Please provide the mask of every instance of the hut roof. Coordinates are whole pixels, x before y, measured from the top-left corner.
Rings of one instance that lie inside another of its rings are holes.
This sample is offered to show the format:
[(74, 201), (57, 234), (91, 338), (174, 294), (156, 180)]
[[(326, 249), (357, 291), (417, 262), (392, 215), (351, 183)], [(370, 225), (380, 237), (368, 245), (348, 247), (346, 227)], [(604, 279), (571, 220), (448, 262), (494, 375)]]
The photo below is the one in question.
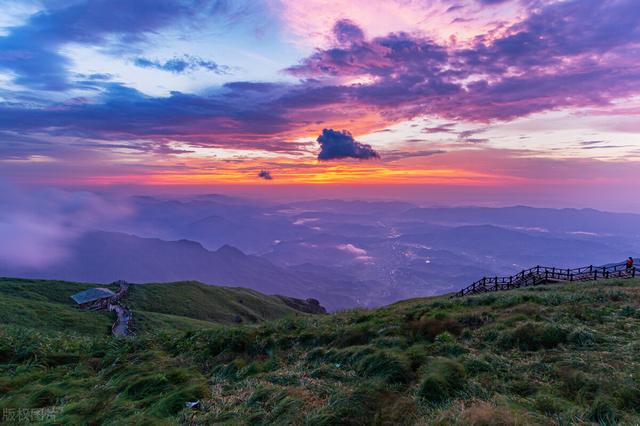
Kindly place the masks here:
[(92, 288), (72, 295), (71, 298), (78, 304), (82, 304), (105, 298), (109, 298), (115, 296), (114, 292), (106, 288)]

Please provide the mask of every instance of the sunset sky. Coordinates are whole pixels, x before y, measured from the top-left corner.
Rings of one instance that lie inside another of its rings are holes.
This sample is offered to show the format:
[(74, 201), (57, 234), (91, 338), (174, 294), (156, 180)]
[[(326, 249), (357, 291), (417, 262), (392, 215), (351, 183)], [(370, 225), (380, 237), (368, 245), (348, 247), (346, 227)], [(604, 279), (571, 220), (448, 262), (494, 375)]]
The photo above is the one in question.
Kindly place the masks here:
[(640, 211), (640, 5), (637, 0), (336, 0), (0, 0), (0, 179), (20, 184), (109, 188), (139, 188), (168, 187), (200, 191), (239, 187), (258, 193), (311, 192), (323, 196), (429, 197), (441, 203), (536, 203)]

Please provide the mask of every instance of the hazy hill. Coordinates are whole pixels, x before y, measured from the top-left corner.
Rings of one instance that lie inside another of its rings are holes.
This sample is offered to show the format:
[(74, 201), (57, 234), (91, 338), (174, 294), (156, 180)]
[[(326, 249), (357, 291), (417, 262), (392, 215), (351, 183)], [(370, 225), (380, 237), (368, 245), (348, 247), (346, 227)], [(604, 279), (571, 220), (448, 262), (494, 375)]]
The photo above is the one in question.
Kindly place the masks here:
[(482, 261), (488, 264), (497, 263), (497, 269), (513, 267), (514, 262), (523, 268), (530, 264), (540, 264), (561, 265), (566, 267), (588, 265), (596, 259), (625, 259), (629, 251), (608, 245), (603, 241), (572, 239), (562, 239), (551, 233), (528, 233), (499, 227), (491, 225), (469, 225), (455, 227), (424, 234), (405, 235), (397, 239), (405, 243), (417, 243), (450, 251), (454, 253), (465, 253), (475, 256), (475, 260)]
[(248, 255), (233, 247), (226, 245), (215, 251), (209, 251), (199, 243), (187, 240), (166, 241), (155, 238), (143, 238), (123, 233), (103, 232), (89, 232), (69, 246), (70, 255), (58, 263), (37, 269), (0, 267), (0, 275), (89, 282), (106, 283), (121, 279), (137, 283), (182, 281), (194, 280), (209, 284), (250, 288), (266, 294), (278, 294), (305, 299), (316, 298), (326, 305), (334, 306), (333, 302), (340, 302), (339, 297), (322, 291), (323, 282), (315, 282), (310, 278), (274, 265), (264, 258)]
[[(63, 333), (13, 325), (0, 324), (0, 407), (61, 407), (55, 424), (175, 424), (446, 425), (638, 424), (640, 420), (640, 361), (638, 357), (640, 330), (640, 281), (612, 281), (596, 283), (546, 286), (458, 299), (444, 297), (409, 300), (379, 309), (350, 311), (331, 315), (294, 317), (252, 325), (205, 327), (199, 330), (152, 333), (124, 340), (76, 335), (82, 323), (70, 323)], [(21, 300), (37, 299), (42, 292), (32, 287), (10, 292)], [(156, 302), (138, 299), (139, 306), (153, 306)], [(187, 408), (185, 403), (199, 401), (195, 407)]]
[(417, 220), (424, 222), (453, 225), (486, 224), (515, 227), (523, 229), (533, 229), (545, 232), (572, 233), (615, 234), (640, 235), (640, 215), (636, 214), (614, 213), (600, 211), (592, 209), (561, 209), (537, 208), (522, 206), (502, 208), (467, 207), (451, 208), (416, 208), (407, 210), (398, 216), (404, 219)]

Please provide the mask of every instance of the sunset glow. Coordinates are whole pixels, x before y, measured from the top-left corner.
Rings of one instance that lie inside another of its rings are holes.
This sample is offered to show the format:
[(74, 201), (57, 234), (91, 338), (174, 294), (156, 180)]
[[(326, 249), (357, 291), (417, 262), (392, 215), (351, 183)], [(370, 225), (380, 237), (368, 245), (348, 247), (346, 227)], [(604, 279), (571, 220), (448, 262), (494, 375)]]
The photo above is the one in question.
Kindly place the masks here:
[[(101, 185), (255, 185), (259, 187), (289, 185), (455, 185), (469, 188), (523, 185), (603, 185), (621, 196), (634, 189), (640, 178), (640, 78), (637, 48), (640, 38), (640, 10), (633, 0), (462, 1), (422, 0), (380, 2), (370, 8), (370, 2), (266, 0), (262, 2), (162, 1), (119, 2), (90, 0), (67, 2), (3, 1), (0, 25), (0, 177), (17, 183), (84, 186)], [(325, 159), (317, 140), (325, 129), (350, 135), (335, 145)]]

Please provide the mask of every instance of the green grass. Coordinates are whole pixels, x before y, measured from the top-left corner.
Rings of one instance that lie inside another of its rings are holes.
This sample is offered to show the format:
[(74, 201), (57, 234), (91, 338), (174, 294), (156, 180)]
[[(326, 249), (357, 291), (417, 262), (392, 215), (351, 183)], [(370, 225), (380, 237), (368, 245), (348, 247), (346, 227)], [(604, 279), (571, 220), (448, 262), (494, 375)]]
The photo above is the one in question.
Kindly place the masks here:
[[(133, 285), (125, 302), (133, 309), (138, 331), (143, 333), (167, 330), (184, 330), (210, 328), (216, 324), (255, 323), (284, 317), (288, 315), (300, 315), (299, 311), (287, 306), (281, 298), (262, 294), (249, 289), (211, 286), (193, 282)], [(39, 329), (94, 335), (109, 334), (114, 318), (112, 313), (104, 312), (83, 312), (78, 309), (70, 296), (80, 291), (98, 286), (94, 284), (65, 282), (61, 281), (0, 278), (0, 324), (10, 324)], [(99, 285), (116, 291), (116, 286)]]
[(169, 284), (148, 284), (133, 287), (129, 303), (132, 309), (163, 313), (191, 318), (199, 320), (223, 323), (232, 323), (237, 316), (244, 322), (251, 323), (279, 318), (295, 312), (279, 298), (274, 296), (268, 296), (252, 290), (243, 288), (235, 288), (204, 285), (196, 282), (181, 282)]
[[(444, 297), (411, 300), (374, 310), (354, 310), (327, 316), (290, 316), (253, 325), (214, 325), (206, 309), (198, 307), (189, 319), (183, 306), (173, 312), (164, 309), (166, 295), (145, 295), (135, 300), (143, 321), (158, 333), (142, 333), (134, 339), (116, 339), (48, 328), (6, 320), (0, 328), (0, 408), (62, 407), (53, 424), (115, 424), (390, 425), (539, 425), (638, 424), (640, 420), (640, 281), (610, 281), (597, 283), (548, 286), (456, 299)], [(46, 296), (47, 290), (18, 288), (12, 289), (11, 300), (20, 300), (17, 292)], [(185, 402), (200, 400), (198, 408), (185, 408)], [(40, 302), (56, 305), (49, 298)]]

